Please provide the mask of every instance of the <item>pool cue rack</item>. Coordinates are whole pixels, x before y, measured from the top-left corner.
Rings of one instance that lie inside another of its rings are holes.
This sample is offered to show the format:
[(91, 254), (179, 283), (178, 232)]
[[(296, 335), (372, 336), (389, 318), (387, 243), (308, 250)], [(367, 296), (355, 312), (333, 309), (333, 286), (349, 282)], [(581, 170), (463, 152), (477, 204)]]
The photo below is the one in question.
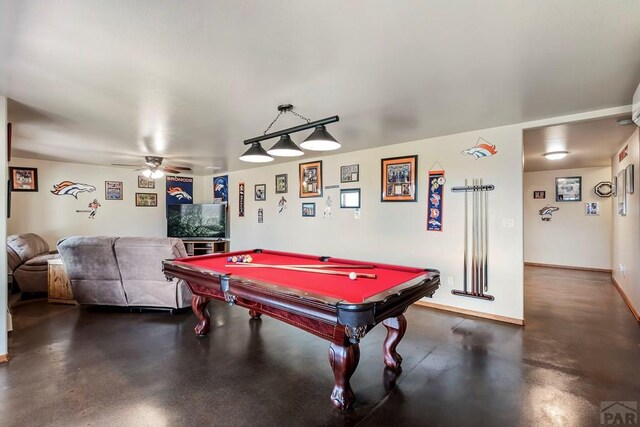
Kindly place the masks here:
[[(485, 185), (482, 178), (471, 180), (471, 185), (467, 185), (469, 180), (465, 179), (465, 186), (454, 187), (450, 190), (455, 193), (464, 192), (464, 238), (463, 277), (463, 290), (451, 290), (452, 294), (462, 296), (476, 298), (491, 301), (495, 300), (494, 296), (485, 293), (488, 289), (488, 193), (496, 188), (492, 185)], [(471, 203), (469, 207), (468, 193), (471, 193)], [(471, 221), (469, 221), (469, 211), (471, 215)]]

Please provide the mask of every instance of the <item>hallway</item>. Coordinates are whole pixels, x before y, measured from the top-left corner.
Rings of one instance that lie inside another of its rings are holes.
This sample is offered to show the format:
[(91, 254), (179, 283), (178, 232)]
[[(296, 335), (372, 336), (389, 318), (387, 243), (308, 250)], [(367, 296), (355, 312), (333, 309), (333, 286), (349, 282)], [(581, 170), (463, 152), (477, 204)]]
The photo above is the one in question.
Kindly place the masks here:
[(409, 328), (398, 350), (404, 358), (403, 372), (392, 389), (393, 379), (384, 373), (380, 350), (385, 328), (376, 327), (362, 340), (360, 365), (351, 381), (358, 400), (354, 410), (344, 414), (334, 410), (328, 400), (333, 380), (327, 358), (327, 342), (272, 319), (250, 320), (245, 310), (219, 303), (211, 303), (213, 331), (206, 339), (196, 339), (191, 332), (196, 320), (190, 312), (173, 316), (159, 313), (128, 313), (82, 309), (38, 301), (22, 303), (13, 309), (16, 329), (10, 337), (11, 362), (0, 367), (0, 426), (80, 425), (328, 425), (397, 426), (484, 425), (489, 426), (542, 425), (575, 426), (598, 425), (601, 401), (640, 401), (640, 328), (606, 274), (527, 266), (525, 270), (525, 328), (418, 307), (408, 309)]

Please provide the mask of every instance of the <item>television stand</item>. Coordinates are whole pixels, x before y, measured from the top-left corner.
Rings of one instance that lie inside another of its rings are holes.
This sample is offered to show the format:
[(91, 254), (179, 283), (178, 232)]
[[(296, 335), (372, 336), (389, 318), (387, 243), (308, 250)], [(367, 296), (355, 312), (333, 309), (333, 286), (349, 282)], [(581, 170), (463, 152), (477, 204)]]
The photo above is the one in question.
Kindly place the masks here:
[(183, 238), (182, 240), (185, 246), (188, 256), (205, 255), (215, 253), (225, 253), (229, 251), (229, 239), (193, 239)]

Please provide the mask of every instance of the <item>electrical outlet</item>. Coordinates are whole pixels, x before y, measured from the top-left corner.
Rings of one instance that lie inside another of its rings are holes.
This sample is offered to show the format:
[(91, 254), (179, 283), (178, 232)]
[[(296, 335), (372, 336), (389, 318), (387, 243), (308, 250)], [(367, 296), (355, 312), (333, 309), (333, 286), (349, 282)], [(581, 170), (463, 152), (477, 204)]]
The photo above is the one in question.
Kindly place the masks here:
[(452, 276), (448, 276), (448, 286), (453, 287), (454, 285), (454, 278)]

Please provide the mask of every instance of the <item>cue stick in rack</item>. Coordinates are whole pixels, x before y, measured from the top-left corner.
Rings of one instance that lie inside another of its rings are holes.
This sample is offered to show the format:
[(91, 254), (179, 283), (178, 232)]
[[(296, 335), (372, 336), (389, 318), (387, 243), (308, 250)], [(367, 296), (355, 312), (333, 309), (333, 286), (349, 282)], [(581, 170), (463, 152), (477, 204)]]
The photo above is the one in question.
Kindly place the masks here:
[[(229, 264), (224, 267), (233, 267), (248, 268), (253, 267), (278, 269), (304, 272), (330, 275), (349, 276), (351, 273), (341, 271), (322, 269), (307, 268), (286, 266), (287, 265), (279, 265), (257, 264), (249, 263), (251, 264)], [(377, 275), (373, 274), (365, 273), (356, 273), (357, 278), (362, 278), (377, 279)]]
[(484, 292), (488, 291), (488, 191), (485, 190), (484, 193), (485, 217), (484, 227), (485, 231), (484, 240)]
[[(468, 288), (467, 284), (468, 280), (468, 261), (467, 257), (468, 249), (468, 214), (467, 210), (468, 200), (468, 192), (465, 191), (464, 208), (464, 254), (463, 265), (464, 263), (463, 272), (463, 280), (464, 292), (466, 293), (468, 292)], [(465, 187), (467, 187), (467, 180), (465, 177)]]

